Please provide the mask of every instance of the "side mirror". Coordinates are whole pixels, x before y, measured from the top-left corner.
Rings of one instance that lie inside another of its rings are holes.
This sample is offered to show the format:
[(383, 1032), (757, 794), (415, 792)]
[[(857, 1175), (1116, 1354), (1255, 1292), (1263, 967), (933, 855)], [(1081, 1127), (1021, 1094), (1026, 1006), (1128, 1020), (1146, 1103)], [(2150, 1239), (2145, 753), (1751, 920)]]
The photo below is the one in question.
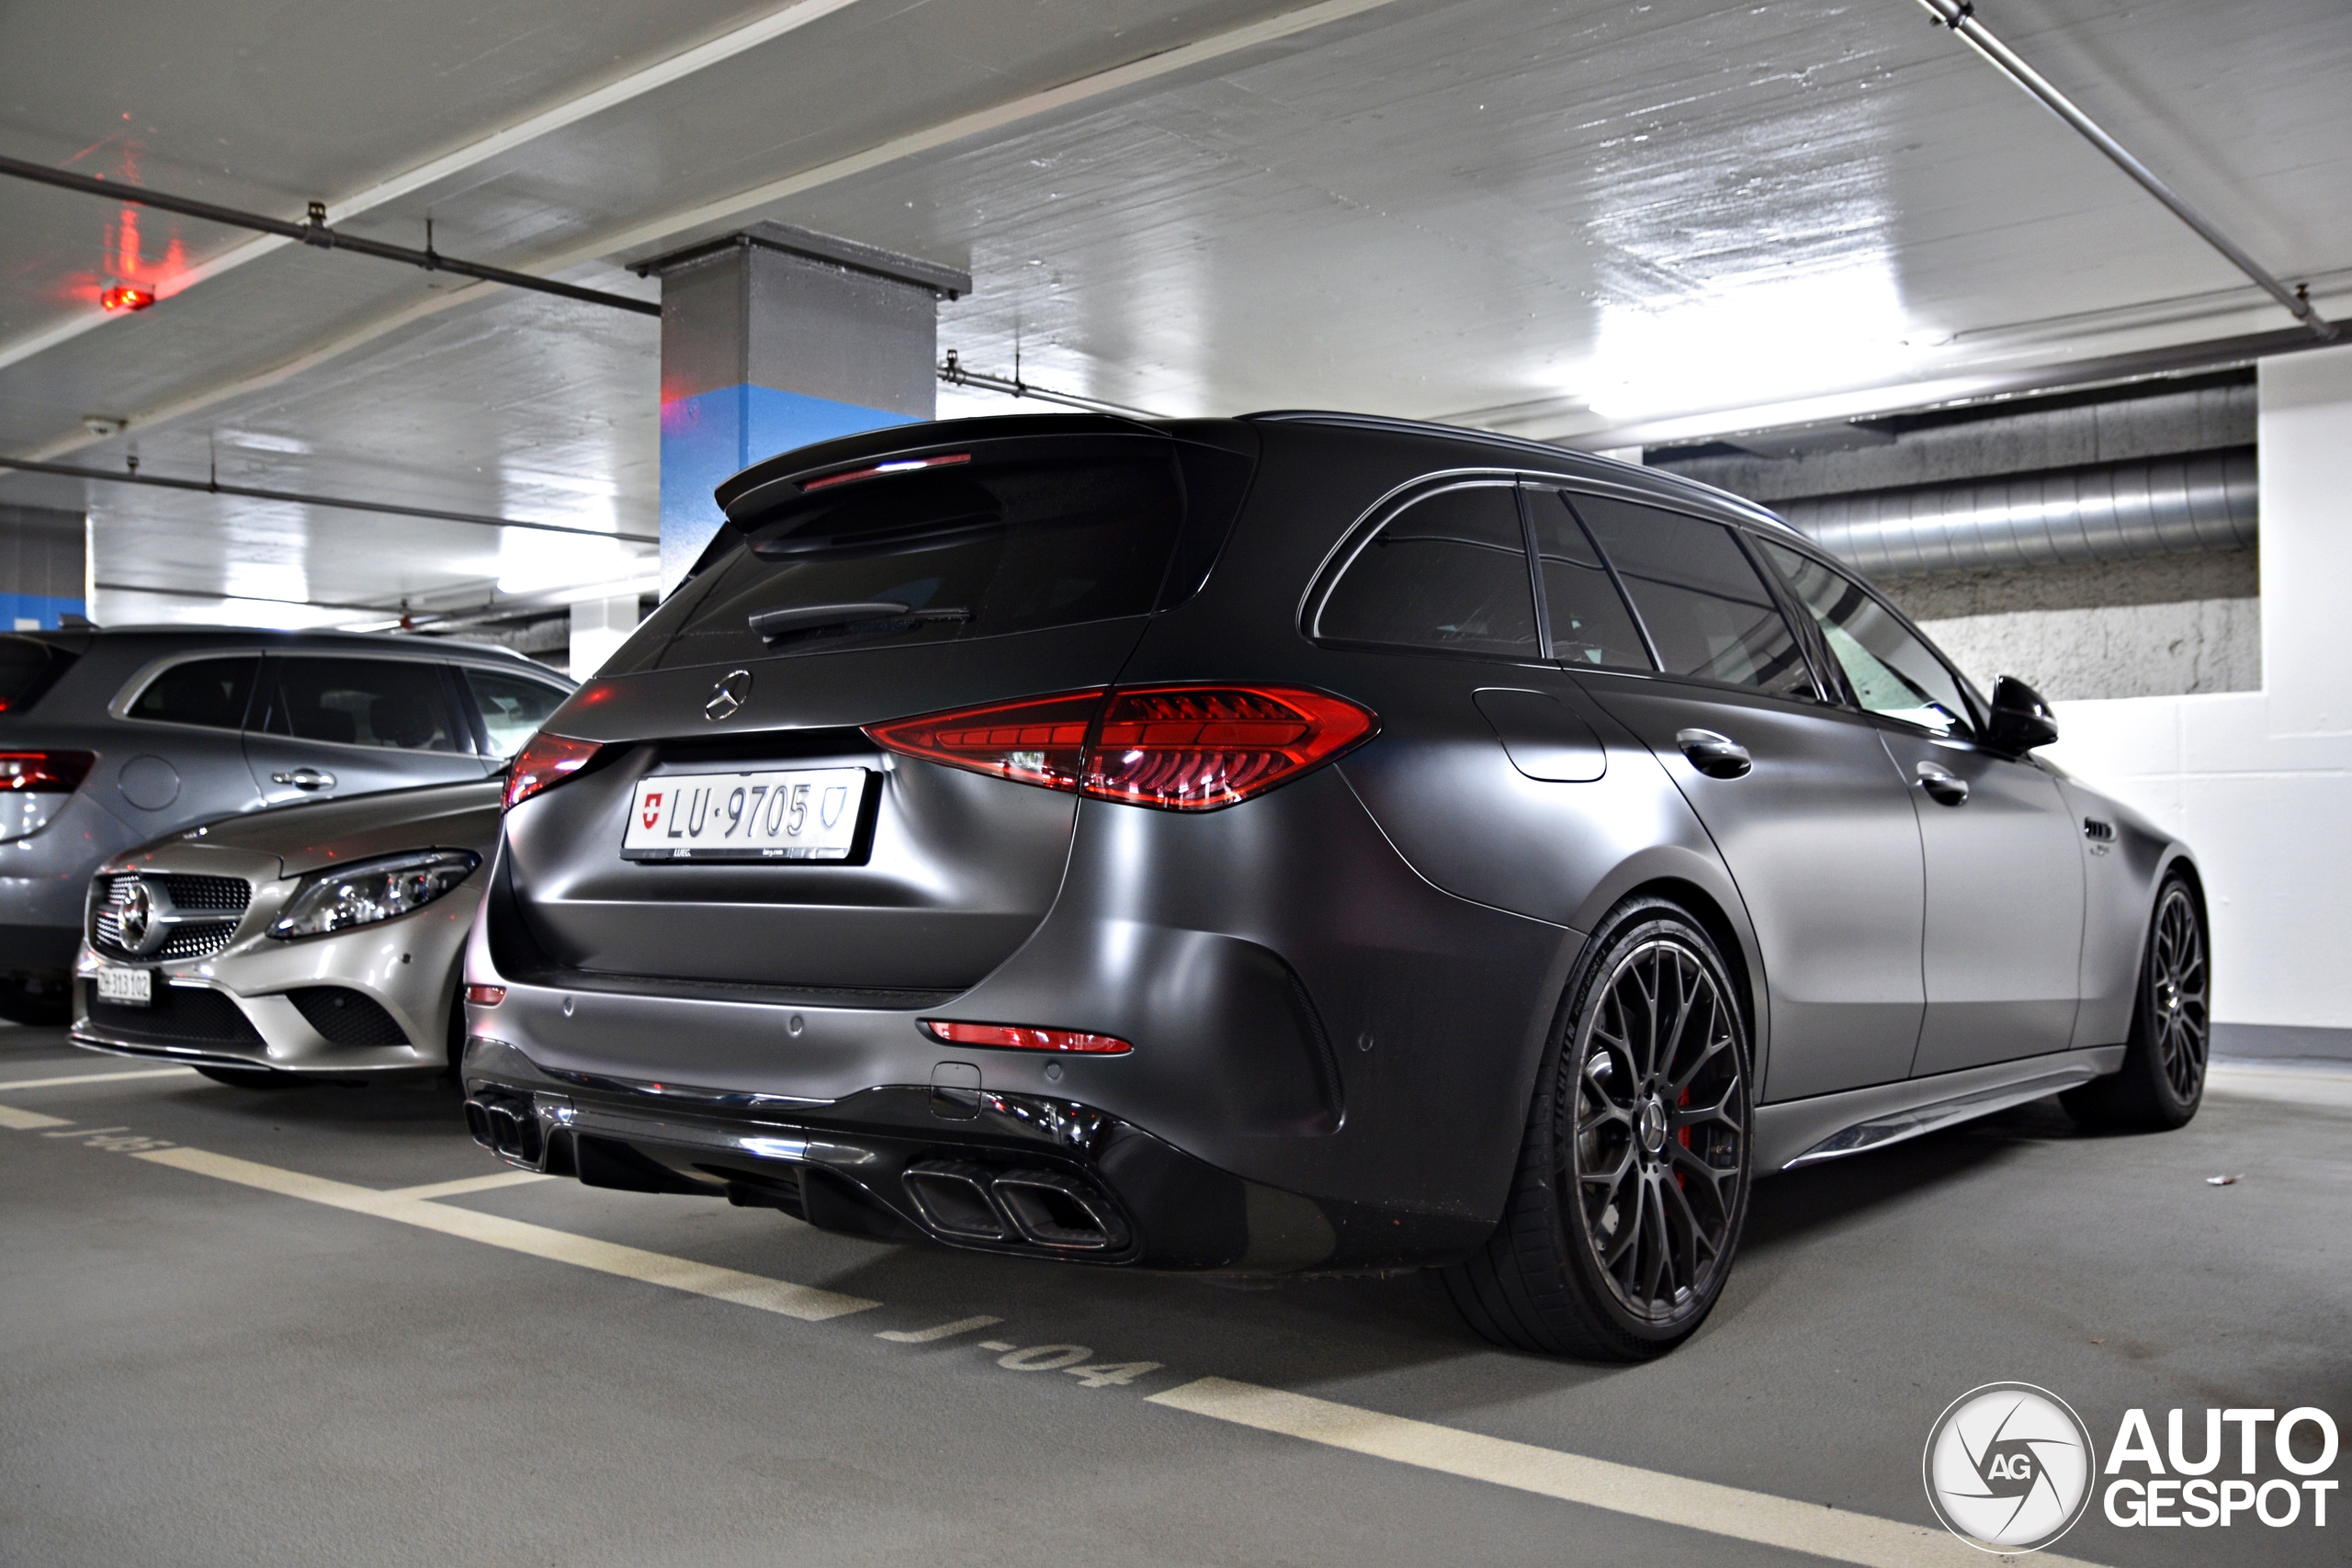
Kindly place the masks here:
[(1991, 697), (1990, 731), (1988, 739), (1995, 747), (2021, 753), (2057, 740), (2058, 728), (2046, 702), (2036, 691), (2014, 677), (2004, 675), (1996, 680)]

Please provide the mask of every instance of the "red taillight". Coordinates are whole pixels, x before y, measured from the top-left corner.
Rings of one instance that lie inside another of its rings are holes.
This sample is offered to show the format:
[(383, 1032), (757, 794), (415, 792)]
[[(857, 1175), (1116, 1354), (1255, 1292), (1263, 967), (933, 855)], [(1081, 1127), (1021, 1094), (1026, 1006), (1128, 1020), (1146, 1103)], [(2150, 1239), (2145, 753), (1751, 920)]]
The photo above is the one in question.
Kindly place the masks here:
[(0, 792), (33, 792), (70, 794), (78, 787), (95, 761), (95, 753), (75, 750), (0, 752)]
[(506, 994), (506, 989), (503, 986), (485, 984), (468, 984), (465, 987), (465, 999), (469, 1004), (485, 1007), (494, 1007), (502, 1003)]
[(1372, 732), (1376, 721), (1371, 713), (1343, 699), (1295, 688), (1154, 687), (1114, 691), (1088, 756), (1083, 793), (1099, 798), (1179, 810), (1202, 810), (1234, 804), (1282, 784), (1355, 744)]
[(966, 464), (971, 460), (968, 452), (923, 457), (888, 460), (861, 468), (820, 476), (801, 482), (798, 487), (805, 494), (846, 483), (898, 473), (918, 471), (931, 468)]
[(972, 708), (865, 727), (866, 737), (891, 751), (1054, 789), (1077, 790), (1084, 773), (1086, 740), (1106, 694), (1098, 690)]
[(515, 757), (510, 768), (503, 798), (503, 807), (510, 810), (526, 800), (564, 781), (587, 764), (601, 749), (601, 744), (542, 732), (533, 736)]
[(1207, 810), (1244, 801), (1329, 760), (1372, 734), (1377, 718), (1358, 705), (1318, 692), (1282, 686), (1170, 686), (1085, 691), (867, 726), (865, 734), (888, 750), (1046, 787), (1075, 791), (1098, 799), (1177, 810)]
[(939, 1041), (962, 1045), (1053, 1052), (1105, 1055), (1127, 1054), (1134, 1049), (1129, 1043), (1116, 1037), (1083, 1032), (1012, 1025), (974, 1023), (924, 1019), (921, 1026)]

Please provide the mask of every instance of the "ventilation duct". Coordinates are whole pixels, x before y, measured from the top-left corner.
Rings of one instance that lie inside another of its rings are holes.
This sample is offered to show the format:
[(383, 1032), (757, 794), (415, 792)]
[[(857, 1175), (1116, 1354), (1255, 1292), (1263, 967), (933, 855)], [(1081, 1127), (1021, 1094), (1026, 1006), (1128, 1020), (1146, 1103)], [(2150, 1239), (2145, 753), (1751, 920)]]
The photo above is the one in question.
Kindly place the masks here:
[(2256, 450), (2245, 447), (1931, 486), (1801, 499), (1779, 502), (1773, 509), (1800, 532), (1867, 572), (1888, 574), (1972, 569), (2033, 567), (2251, 547), (2258, 536)]

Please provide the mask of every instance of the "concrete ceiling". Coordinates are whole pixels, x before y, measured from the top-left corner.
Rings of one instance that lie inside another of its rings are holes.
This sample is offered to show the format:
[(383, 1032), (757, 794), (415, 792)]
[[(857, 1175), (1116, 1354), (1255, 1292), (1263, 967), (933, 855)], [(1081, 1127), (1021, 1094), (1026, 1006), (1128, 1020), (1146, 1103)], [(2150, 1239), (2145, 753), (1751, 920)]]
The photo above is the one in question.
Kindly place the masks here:
[[(197, 0), (141, 14), (135, 38), (55, 6), (0, 12), (0, 152), (291, 218), (314, 197), (349, 231), (455, 254), (652, 297), (622, 264), (768, 217), (969, 268), (975, 293), (942, 309), (941, 343), (974, 367), (1072, 390), (1174, 413), (1341, 406), (1599, 442), (1627, 427), (1697, 433), (1921, 402), (1995, 373), (2290, 324), (2282, 312), (2077, 138), (1904, 0), (1534, 5), (1512, 0), (1327, 0), (1327, 4), (826, 0), (750, 7), (702, 0), (418, 0), (394, 5)], [(650, 534), (658, 488), (655, 321), (315, 250), (17, 182), (0, 182), (0, 453), (200, 478)], [(1978, 14), (2255, 254), (2337, 313), (2352, 304), (2352, 39), (2337, 0), (2215, 6), (2194, 0), (1984, 0)], [(101, 580), (174, 592), (102, 594), (101, 618), (365, 619), (346, 605), (444, 607), (604, 591), (652, 574), (638, 546), (8, 474), (0, 500), (88, 511)], [(94, 295), (110, 278), (153, 284), (163, 300), (137, 316), (104, 317)], [(978, 393), (944, 393), (941, 411), (1014, 406)], [(83, 428), (93, 413), (130, 422), (103, 440)]]

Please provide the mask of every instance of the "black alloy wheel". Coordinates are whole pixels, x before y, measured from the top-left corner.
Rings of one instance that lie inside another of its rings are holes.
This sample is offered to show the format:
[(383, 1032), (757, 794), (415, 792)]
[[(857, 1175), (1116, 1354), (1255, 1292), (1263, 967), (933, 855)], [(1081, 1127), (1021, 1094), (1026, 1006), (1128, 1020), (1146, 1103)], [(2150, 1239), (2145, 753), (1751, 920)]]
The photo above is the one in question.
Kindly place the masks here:
[(1693, 1333), (1721, 1293), (1737, 1246), (1748, 1196), (1751, 1120), (1747, 1032), (1724, 964), (1708, 935), (1674, 905), (1645, 899), (1618, 912), (1594, 939), (1540, 1077), (1518, 1177), (1502, 1223), (1482, 1253), (1443, 1272), (1449, 1292), (1475, 1328), (1494, 1341), (1544, 1353), (1630, 1361), (1660, 1354)]
[(2061, 1096), (2063, 1104), (2076, 1121), (2089, 1127), (2165, 1131), (2181, 1126), (2194, 1116), (2201, 1101), (2211, 1043), (2209, 943), (2203, 908), (2188, 878), (2175, 872), (2161, 885), (2154, 908), (2126, 1053), (2120, 1071)]

